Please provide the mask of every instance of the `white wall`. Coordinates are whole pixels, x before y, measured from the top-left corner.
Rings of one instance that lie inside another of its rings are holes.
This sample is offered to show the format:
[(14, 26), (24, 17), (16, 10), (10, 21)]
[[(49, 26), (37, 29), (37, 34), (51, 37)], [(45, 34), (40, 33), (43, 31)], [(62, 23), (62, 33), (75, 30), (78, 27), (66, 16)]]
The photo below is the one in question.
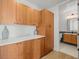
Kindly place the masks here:
[(74, 1), (61, 5), (59, 10), (60, 12), (59, 11), (60, 15), (59, 14), (60, 18), (60, 31), (66, 31), (67, 29), (67, 21), (66, 17), (72, 14), (72, 13), (76, 14), (77, 12), (77, 6), (76, 1)]
[(59, 11), (60, 16), (59, 14), (59, 22), (60, 20), (59, 24), (60, 22), (59, 27), (59, 31), (67, 31), (67, 20), (66, 20), (62, 9), (59, 9), (60, 13)]

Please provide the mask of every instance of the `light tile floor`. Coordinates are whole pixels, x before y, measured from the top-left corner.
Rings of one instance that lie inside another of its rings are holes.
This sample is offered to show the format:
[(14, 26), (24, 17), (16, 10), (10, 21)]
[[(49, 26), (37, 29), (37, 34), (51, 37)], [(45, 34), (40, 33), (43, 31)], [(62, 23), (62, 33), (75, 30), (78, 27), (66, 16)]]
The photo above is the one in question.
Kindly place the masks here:
[(52, 51), (52, 52), (40, 59), (77, 59), (73, 57), (66, 54), (60, 52)]
[(75, 46), (63, 43), (60, 43), (60, 52), (62, 52), (66, 54), (70, 55), (77, 58), (78, 56), (78, 54), (77, 47)]

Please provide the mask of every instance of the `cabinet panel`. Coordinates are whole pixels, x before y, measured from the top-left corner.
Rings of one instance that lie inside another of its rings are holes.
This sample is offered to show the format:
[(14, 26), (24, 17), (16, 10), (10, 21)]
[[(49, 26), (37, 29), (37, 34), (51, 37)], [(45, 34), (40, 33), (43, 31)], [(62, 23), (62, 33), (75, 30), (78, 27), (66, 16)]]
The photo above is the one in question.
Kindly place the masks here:
[(23, 42), (19, 43), (17, 43), (18, 51), (18, 59), (24, 59), (24, 51), (23, 46)]
[(4, 24), (11, 24), (15, 22), (16, 20), (16, 0), (1, 0), (1, 4), (0, 4), (2, 8), (1, 7), (2, 10), (0, 15), (2, 16), (1, 23)]
[(18, 59), (18, 55), (17, 57), (18, 53), (18, 48), (17, 44), (12, 44), (14, 45), (11, 45), (0, 47), (0, 59)]
[(24, 42), (24, 59), (39, 59), (40, 57), (40, 40), (42, 39), (36, 39), (38, 40), (33, 40)]
[(38, 26), (40, 18), (40, 11), (33, 9), (23, 4), (17, 3), (17, 22), (15, 23), (23, 24), (34, 25)]
[(24, 59), (32, 59), (32, 41), (25, 41), (23, 45), (24, 45), (23, 50), (24, 48)]
[(42, 38), (34, 40), (31, 40), (22, 42), (8, 45), (3, 46), (1, 47), (0, 45), (0, 59), (40, 59), (40, 52), (41, 50), (40, 49), (41, 45), (40, 47), (40, 42)]
[(18, 3), (17, 4), (16, 9), (17, 7), (16, 12), (17, 10), (16, 15), (17, 16), (16, 19), (17, 20), (16, 23), (21, 24), (25, 24), (27, 19), (27, 9), (28, 7), (22, 4)]
[(2, 16), (2, 0), (0, 0), (0, 22), (1, 24)]
[(45, 9), (41, 11), (42, 18), (41, 25), (40, 27), (39, 25), (40, 34), (47, 36), (46, 37), (44, 41), (43, 43), (42, 41), (42, 45), (44, 42), (44, 52), (41, 53), (45, 55), (48, 53), (53, 50), (54, 44), (54, 14), (51, 12)]
[(72, 38), (72, 35), (70, 34), (64, 34), (64, 42), (71, 42)]
[(42, 38), (40, 38), (38, 39), (33, 41), (32, 44), (32, 48), (30, 49), (34, 48), (33, 49), (32, 59), (40, 59), (41, 49), (40, 51), (41, 45), (40, 45)]
[(41, 56), (42, 58), (45, 54), (45, 39), (44, 37), (41, 41)]
[(72, 35), (72, 40), (70, 41), (74, 44), (77, 44), (77, 35)]
[[(46, 25), (47, 23), (46, 28), (46, 35), (48, 40), (46, 41), (48, 44), (47, 43), (49, 51), (51, 51), (53, 49), (54, 43), (53, 45), (54, 41), (53, 43), (54, 39), (54, 14), (50, 12), (47, 12), (47, 14), (46, 18), (47, 16), (46, 21), (47, 19)], [(47, 46), (46, 45), (46, 47), (47, 47)]]
[(64, 34), (64, 42), (70, 43), (73, 44), (77, 44), (77, 35), (69, 34)]

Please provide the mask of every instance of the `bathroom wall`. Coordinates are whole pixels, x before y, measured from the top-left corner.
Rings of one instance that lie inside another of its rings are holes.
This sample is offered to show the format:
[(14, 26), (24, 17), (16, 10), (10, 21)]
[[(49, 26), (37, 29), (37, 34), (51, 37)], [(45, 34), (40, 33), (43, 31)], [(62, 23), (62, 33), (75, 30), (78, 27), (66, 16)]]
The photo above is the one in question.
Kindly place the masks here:
[(60, 16), (60, 29), (58, 30), (63, 31), (67, 31), (67, 19), (66, 19), (68, 15), (71, 15), (72, 13), (75, 14), (77, 13), (77, 4), (76, 3), (78, 2), (75, 1), (74, 1), (67, 3), (62, 5), (62, 7), (61, 5), (59, 10), (60, 10), (59, 14), (60, 12), (59, 18)]

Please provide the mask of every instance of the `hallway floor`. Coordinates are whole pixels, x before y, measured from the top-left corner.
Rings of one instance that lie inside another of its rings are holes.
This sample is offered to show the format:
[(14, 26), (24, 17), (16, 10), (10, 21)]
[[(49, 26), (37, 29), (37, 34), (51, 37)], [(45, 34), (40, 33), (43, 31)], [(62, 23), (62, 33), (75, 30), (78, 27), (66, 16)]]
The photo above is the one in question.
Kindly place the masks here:
[(77, 47), (75, 46), (63, 43), (60, 43), (60, 52), (70, 55), (77, 58), (78, 56), (78, 54)]
[(77, 59), (73, 57), (60, 52), (56, 52), (54, 51), (48, 54), (48, 55), (43, 57), (42, 59)]

